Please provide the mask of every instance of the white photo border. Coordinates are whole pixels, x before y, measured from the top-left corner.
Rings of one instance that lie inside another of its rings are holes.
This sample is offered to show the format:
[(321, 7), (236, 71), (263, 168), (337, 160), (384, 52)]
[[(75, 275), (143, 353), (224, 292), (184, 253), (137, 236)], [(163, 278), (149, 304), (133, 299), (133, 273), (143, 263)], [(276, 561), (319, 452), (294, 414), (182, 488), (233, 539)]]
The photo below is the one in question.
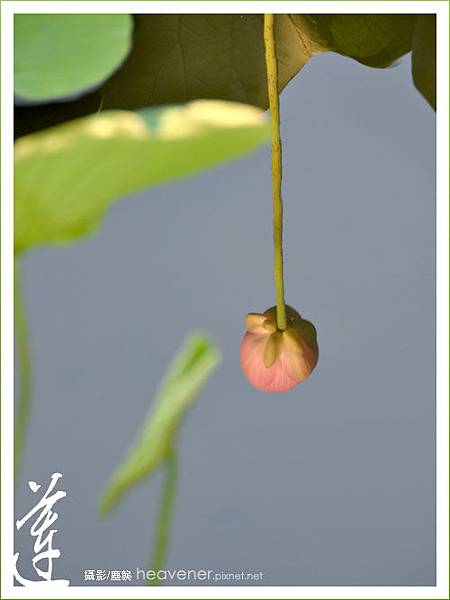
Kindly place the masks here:
[[(449, 345), (449, 174), (449, 3), (445, 0), (418, 1), (414, 0), (370, 1), (273, 1), (269, 2), (239, 1), (154, 1), (24, 1), (4, 0), (1, 4), (1, 79), (2, 88), (1, 109), (1, 147), (2, 151), (1, 180), (1, 430), (2, 437), (1, 470), (1, 523), (2, 583), (1, 598), (196, 598), (297, 598), (301, 599), (414, 598), (447, 599), (449, 595), (449, 391), (448, 383)], [(14, 490), (13, 486), (14, 388), (14, 344), (13, 313), (14, 309), (13, 198), (13, 14), (22, 13), (202, 13), (212, 13), (346, 13), (437, 13), (437, 158), (436, 258), (437, 262), (436, 307), (436, 354), (437, 360), (436, 379), (437, 399), (436, 444), (437, 460), (436, 553), (437, 577), (435, 586), (174, 586), (153, 588), (146, 586), (78, 586), (62, 587), (43, 582), (31, 587), (13, 586)]]

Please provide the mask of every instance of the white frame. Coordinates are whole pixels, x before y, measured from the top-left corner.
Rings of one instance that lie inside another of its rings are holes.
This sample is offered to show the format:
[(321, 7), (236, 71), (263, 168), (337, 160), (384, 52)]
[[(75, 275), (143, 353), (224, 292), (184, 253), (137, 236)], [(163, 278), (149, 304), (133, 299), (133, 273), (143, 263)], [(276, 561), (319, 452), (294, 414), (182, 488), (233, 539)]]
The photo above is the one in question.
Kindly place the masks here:
[[(169, 1), (165, 2), (39, 1), (22, 1), (4, 0), (1, 4), (1, 81), (2, 85), (1, 112), (2, 121), (1, 210), (1, 377), (2, 489), (1, 502), (2, 598), (231, 598), (346, 598), (449, 598), (449, 592), (449, 438), (448, 383), (449, 231), (449, 180), (448, 175), (449, 153), (449, 92), (449, 4), (445, 1), (342, 1), (202, 2)], [(346, 13), (436, 13), (438, 66), (437, 85), (437, 222), (436, 233), (437, 273), (437, 480), (437, 580), (436, 586), (394, 586), (313, 586), (167, 586), (155, 588), (144, 586), (73, 586), (62, 588), (44, 582), (32, 587), (13, 587), (13, 547), (14, 525), (13, 500), (13, 400), (14, 396), (13, 265), (13, 17), (15, 13), (206, 13), (261, 13), (265, 12)]]

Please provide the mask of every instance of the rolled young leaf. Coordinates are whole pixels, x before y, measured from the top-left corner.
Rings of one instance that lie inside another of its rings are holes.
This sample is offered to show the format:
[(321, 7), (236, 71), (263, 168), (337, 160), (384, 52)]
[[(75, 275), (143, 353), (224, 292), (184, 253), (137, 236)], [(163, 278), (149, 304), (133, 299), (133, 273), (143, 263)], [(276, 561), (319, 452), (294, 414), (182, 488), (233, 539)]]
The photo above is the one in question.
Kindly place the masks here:
[(185, 341), (182, 347), (170, 365), (148, 414), (144, 419), (143, 425), (127, 455), (105, 488), (100, 501), (99, 507), (101, 514), (105, 515), (115, 507), (125, 493), (145, 478), (150, 476), (165, 460), (172, 448), (176, 434), (182, 418), (190, 407), (205, 383), (219, 363), (219, 353), (215, 346), (205, 337), (199, 334), (191, 334)]

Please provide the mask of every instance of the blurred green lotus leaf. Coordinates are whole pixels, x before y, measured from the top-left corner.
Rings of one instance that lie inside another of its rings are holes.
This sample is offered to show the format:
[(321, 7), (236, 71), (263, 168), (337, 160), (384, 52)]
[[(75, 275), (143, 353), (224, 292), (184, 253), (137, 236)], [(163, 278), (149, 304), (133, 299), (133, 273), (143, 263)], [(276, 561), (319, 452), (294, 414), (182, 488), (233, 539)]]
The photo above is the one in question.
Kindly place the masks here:
[(432, 14), (426, 14), (417, 16), (417, 22), (413, 38), (412, 68), (414, 81), (417, 88), (427, 100), (434, 109), (436, 108), (436, 15)]
[[(263, 16), (256, 14), (150, 14), (136, 16), (132, 50), (123, 64), (98, 90), (73, 102), (43, 106), (16, 108), (16, 136), (92, 112), (100, 104), (109, 109), (134, 109), (146, 106), (188, 101), (200, 98), (229, 100), (250, 104), (266, 109), (268, 105), (263, 39)], [(387, 67), (412, 49), (412, 40), (418, 16), (413, 14), (276, 14), (275, 25), (280, 91), (314, 57), (324, 52), (332, 51), (352, 58), (371, 67)]]
[(100, 499), (99, 508), (101, 514), (105, 515), (111, 511), (128, 491), (145, 478), (150, 476), (155, 470), (163, 464), (172, 448), (181, 420), (220, 361), (218, 349), (202, 334), (191, 334), (185, 341), (168, 368), (151, 407), (134, 442), (123, 461), (106, 486)]
[(269, 126), (263, 112), (256, 107), (219, 101), (199, 101), (185, 104), (148, 109), (139, 112), (109, 111), (76, 120), (20, 138), (15, 145), (15, 251), (19, 252), (38, 244), (69, 242), (97, 229), (107, 209), (113, 201), (141, 189), (200, 171), (252, 151), (269, 140)]
[(14, 20), (14, 90), (16, 95), (27, 100), (45, 101), (79, 93), (100, 84), (122, 63), (129, 51), (131, 44), (133, 22), (130, 15), (120, 14), (16, 14)]

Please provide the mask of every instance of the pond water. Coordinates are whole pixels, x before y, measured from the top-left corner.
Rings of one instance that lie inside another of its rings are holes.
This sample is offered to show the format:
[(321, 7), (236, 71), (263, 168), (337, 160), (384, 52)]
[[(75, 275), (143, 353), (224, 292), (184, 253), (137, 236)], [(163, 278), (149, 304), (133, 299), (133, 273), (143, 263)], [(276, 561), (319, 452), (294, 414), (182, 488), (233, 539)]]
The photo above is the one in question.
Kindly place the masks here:
[[(55, 562), (54, 575), (84, 586), (85, 570), (131, 570), (133, 586), (146, 583), (136, 579), (137, 569), (148, 569), (162, 479), (162, 472), (135, 489), (109, 518), (101, 520), (95, 510), (101, 490), (139, 428), (164, 369), (187, 332), (199, 329), (209, 334), (222, 350), (223, 361), (185, 420), (178, 439), (179, 474), (167, 569), (211, 570), (218, 581), (179, 581), (174, 584), (305, 585), (430, 585), (434, 584), (435, 468), (434, 310), (435, 138), (434, 114), (412, 86), (408, 56), (392, 69), (372, 70), (331, 53), (311, 62), (282, 94), (282, 130), (284, 149), (286, 300), (317, 326), (320, 361), (311, 378), (288, 394), (263, 394), (249, 386), (239, 367), (239, 346), (247, 311), (263, 311), (274, 303), (272, 272), (270, 153), (267, 147), (244, 159), (187, 180), (145, 191), (114, 206), (99, 233), (73, 246), (38, 249), (22, 261), (32, 341), (34, 392), (30, 429), (16, 501), (17, 516), (25, 514), (33, 501), (27, 480), (47, 482), (52, 472), (61, 471), (67, 496), (59, 502), (55, 541), (63, 556)], [(30, 536), (22, 532), (16, 538), (24, 576), (32, 577)], [(250, 573), (254, 579), (237, 581), (228, 574)]]

